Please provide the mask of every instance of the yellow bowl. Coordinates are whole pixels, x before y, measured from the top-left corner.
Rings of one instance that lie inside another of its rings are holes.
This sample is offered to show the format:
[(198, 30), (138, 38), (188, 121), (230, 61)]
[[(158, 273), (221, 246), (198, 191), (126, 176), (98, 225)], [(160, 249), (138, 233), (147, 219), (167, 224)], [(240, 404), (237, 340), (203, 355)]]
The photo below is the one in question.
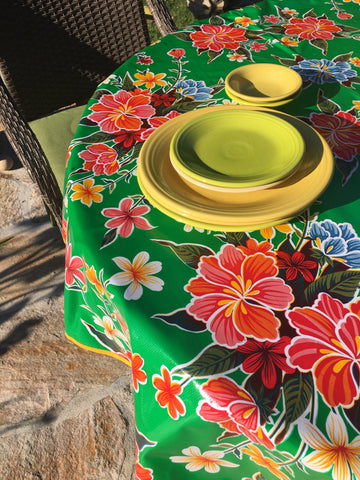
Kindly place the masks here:
[(293, 96), (302, 88), (302, 78), (295, 70), (281, 65), (262, 63), (254, 63), (237, 68), (228, 74), (225, 80), (225, 86), (228, 92), (235, 97), (239, 97), (245, 101), (257, 104), (261, 104), (280, 101)]
[(280, 100), (272, 102), (265, 102), (267, 101), (256, 103), (249, 102), (237, 95), (238, 96), (236, 96), (231, 93), (225, 87), (225, 92), (228, 97), (235, 102), (240, 105), (259, 107), (263, 107), (270, 108), (278, 107), (286, 104), (296, 99), (301, 94), (302, 90), (301, 88), (293, 95), (282, 100)]

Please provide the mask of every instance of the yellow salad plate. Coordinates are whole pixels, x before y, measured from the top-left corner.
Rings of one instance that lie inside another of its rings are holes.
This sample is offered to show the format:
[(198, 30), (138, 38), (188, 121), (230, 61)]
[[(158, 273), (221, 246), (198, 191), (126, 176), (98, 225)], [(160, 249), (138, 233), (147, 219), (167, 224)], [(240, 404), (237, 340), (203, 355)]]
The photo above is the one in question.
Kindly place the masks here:
[(183, 223), (207, 229), (221, 231), (249, 231), (284, 223), (299, 214), (321, 195), (330, 182), (334, 168), (332, 153), (328, 145), (316, 131), (300, 120), (284, 113), (259, 107), (255, 110), (270, 112), (273, 116), (287, 121), (299, 131), (305, 141), (305, 151), (301, 162), (294, 174), (271, 188), (247, 192), (232, 204), (225, 204), (200, 194), (186, 184), (175, 171), (170, 160), (169, 151), (172, 137), (180, 127), (193, 118), (203, 115), (209, 111), (230, 112), (237, 109), (254, 110), (254, 107), (228, 105), (209, 107), (189, 112), (170, 120), (159, 127), (144, 144), (140, 153), (137, 172), (139, 185), (143, 193), (154, 206), (167, 215)]
[(282, 100), (276, 101), (268, 101), (253, 103), (245, 100), (239, 96), (232, 93), (225, 87), (225, 92), (228, 97), (240, 105), (255, 106), (262, 106), (270, 108), (277, 107), (284, 105), (296, 99), (300, 94), (302, 90), (303, 89), (301, 89), (293, 95)]
[(301, 134), (295, 127), (285, 120), (263, 111), (242, 109), (215, 111), (211, 107), (207, 112), (190, 119), (177, 130), (170, 143), (170, 158), (180, 177), (183, 172), (186, 176), (207, 184), (222, 187), (242, 188), (262, 186), (279, 180), (291, 174), (298, 166), (303, 155), (305, 146)]
[(297, 94), (302, 86), (302, 78), (296, 71), (288, 67), (281, 65), (265, 63), (253, 63), (238, 68), (230, 72), (225, 79), (225, 85), (227, 92), (236, 97), (253, 104), (282, 101)]

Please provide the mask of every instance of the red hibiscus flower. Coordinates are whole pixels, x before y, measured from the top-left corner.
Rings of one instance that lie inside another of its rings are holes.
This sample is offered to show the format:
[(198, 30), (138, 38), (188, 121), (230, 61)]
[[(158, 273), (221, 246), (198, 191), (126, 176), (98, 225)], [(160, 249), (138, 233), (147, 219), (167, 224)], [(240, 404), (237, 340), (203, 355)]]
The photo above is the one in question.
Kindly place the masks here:
[(149, 118), (155, 113), (155, 109), (149, 104), (151, 99), (149, 95), (143, 93), (132, 94), (124, 90), (120, 90), (116, 94), (102, 95), (98, 102), (89, 108), (95, 113), (90, 114), (88, 118), (99, 124), (100, 127), (103, 132), (113, 133), (123, 129), (128, 130), (139, 130), (142, 124), (142, 118)]
[(336, 407), (340, 405), (351, 406), (360, 393), (358, 386), (358, 381), (360, 377), (360, 318), (352, 313), (338, 300), (325, 293), (320, 293), (318, 299), (312, 307), (295, 308), (287, 314), (290, 325), (296, 329), (298, 336), (293, 339), (286, 351), (290, 364), (304, 372), (311, 371), (314, 376), (317, 388), (331, 407)]
[(352, 14), (348, 14), (348, 13), (342, 11), (338, 11), (337, 16), (339, 19), (348, 20), (346, 19), (350, 19), (354, 16)]
[(122, 144), (125, 148), (129, 148), (136, 143), (140, 143), (143, 142), (142, 135), (142, 133), (147, 129), (143, 128), (140, 129), (136, 131), (130, 131), (122, 130), (116, 133), (117, 136), (115, 137), (114, 141), (119, 144)]
[(149, 120), (149, 124), (150, 124), (152, 128), (150, 128), (143, 132), (142, 137), (143, 140), (145, 140), (149, 137), (152, 132), (156, 130), (159, 126), (171, 119), (176, 117), (176, 116), (180, 115), (180, 113), (176, 111), (172, 111), (165, 115), (166, 116), (153, 117)]
[(218, 255), (202, 257), (199, 263), (198, 276), (190, 281), (185, 289), (195, 297), (187, 308), (187, 312), (196, 319), (207, 323), (207, 327), (213, 334), (214, 340), (221, 345), (227, 346), (231, 348), (244, 343), (246, 336), (254, 337), (260, 340), (278, 340), (278, 330), (280, 323), (272, 310), (286, 310), (293, 300), (291, 289), (282, 279), (276, 277), (278, 271), (274, 259), (261, 253), (246, 256), (238, 249), (232, 245), (225, 245)]
[(288, 365), (284, 351), (286, 346), (290, 343), (290, 337), (282, 337), (278, 342), (259, 342), (253, 339), (248, 339), (246, 343), (236, 348), (244, 355), (244, 359), (242, 363), (242, 369), (247, 373), (253, 373), (260, 371), (263, 384), (267, 389), (271, 389), (275, 387), (277, 380), (277, 372), (293, 373), (295, 369)]
[(185, 406), (179, 396), (182, 392), (182, 387), (180, 383), (172, 380), (170, 373), (166, 367), (162, 365), (161, 374), (162, 372), (162, 377), (158, 375), (153, 375), (153, 385), (158, 391), (155, 396), (156, 400), (158, 401), (160, 406), (164, 408), (166, 407), (170, 416), (176, 420), (179, 418), (179, 415), (185, 415)]
[(136, 476), (135, 480), (153, 480), (152, 469), (149, 469), (144, 467), (137, 461), (136, 460), (135, 470)]
[(95, 144), (93, 145), (87, 146), (86, 151), (80, 152), (78, 156), (84, 160), (83, 168), (87, 170), (91, 170), (97, 175), (104, 174), (111, 175), (119, 169), (119, 165), (117, 152), (112, 148), (104, 144)]
[(107, 208), (102, 211), (103, 216), (112, 218), (105, 223), (106, 228), (117, 228), (117, 232), (121, 237), (126, 238), (131, 235), (135, 227), (142, 229), (149, 229), (153, 228), (146, 219), (141, 216), (144, 215), (150, 211), (149, 207), (145, 205), (137, 206), (133, 207), (133, 199), (129, 198), (125, 198), (120, 201), (118, 208)]
[(140, 369), (144, 365), (144, 361), (143, 358), (138, 354), (136, 353), (132, 355), (131, 361), (132, 373), (134, 388), (137, 393), (139, 389), (138, 383), (142, 383), (140, 384), (145, 384), (147, 380), (147, 376), (144, 370)]
[(168, 52), (168, 55), (172, 56), (177, 59), (179, 59), (185, 55), (185, 50), (181, 48), (176, 48), (178, 49), (173, 49)]
[(260, 426), (260, 411), (254, 400), (250, 394), (231, 379), (223, 377), (212, 379), (205, 383), (201, 388), (201, 392), (206, 401), (200, 403), (198, 409), (199, 416), (204, 420), (218, 423), (221, 427), (230, 432), (247, 435), (253, 442), (265, 444), (268, 448), (273, 448), (273, 445)]
[(311, 260), (306, 260), (305, 254), (301, 252), (294, 252), (291, 256), (288, 252), (278, 251), (277, 254), (277, 265), (279, 269), (286, 269), (286, 279), (290, 281), (295, 280), (301, 274), (307, 282), (311, 282), (314, 280), (315, 270), (318, 266), (316, 262)]
[(201, 30), (191, 33), (189, 37), (193, 40), (193, 44), (196, 48), (219, 52), (225, 48), (236, 50), (238, 48), (241, 41), (246, 41), (245, 33), (244, 29), (233, 28), (223, 25), (201, 25)]
[(356, 155), (360, 153), (360, 121), (350, 114), (345, 112), (340, 111), (333, 115), (311, 113), (310, 118), (313, 126), (324, 138), (329, 145), (333, 153), (336, 157), (346, 161), (351, 161)]
[(71, 244), (67, 244), (65, 252), (65, 284), (70, 285), (77, 280), (76, 279), (77, 277), (85, 285), (85, 277), (82, 271), (79, 269), (83, 267), (83, 262), (81, 258), (77, 256), (71, 257)]
[(333, 21), (317, 17), (310, 17), (310, 16), (303, 19), (292, 18), (289, 24), (285, 25), (286, 31), (284, 32), (288, 35), (298, 35), (300, 39), (304, 39), (311, 40), (319, 38), (320, 39), (331, 39), (335, 36), (333, 34), (341, 31), (341, 28), (336, 25)]
[(168, 93), (161, 94), (153, 93), (151, 97), (152, 102), (155, 107), (158, 106), (163, 105), (167, 107), (174, 103), (176, 99), (177, 98), (173, 96)]

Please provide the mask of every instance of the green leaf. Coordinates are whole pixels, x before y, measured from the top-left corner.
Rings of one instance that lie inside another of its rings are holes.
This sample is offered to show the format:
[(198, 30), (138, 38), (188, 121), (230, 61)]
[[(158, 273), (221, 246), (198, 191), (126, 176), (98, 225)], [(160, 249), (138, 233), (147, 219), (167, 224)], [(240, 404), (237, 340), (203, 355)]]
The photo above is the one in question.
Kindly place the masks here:
[(352, 407), (348, 408), (343, 408), (343, 410), (345, 414), (348, 419), (352, 424), (357, 431), (360, 431), (360, 401), (359, 399), (354, 402), (354, 403)]
[(117, 236), (117, 229), (115, 228), (108, 230), (104, 236), (102, 246), (101, 244), (101, 248), (103, 248), (109, 245), (114, 242)]
[(82, 320), (82, 322), (86, 327), (89, 331), (90, 334), (94, 337), (104, 346), (110, 350), (114, 352), (123, 352), (126, 350), (123, 348), (117, 343), (113, 341), (104, 334), (104, 333), (97, 330), (90, 324)]
[(353, 52), (349, 52), (351, 53), (343, 54), (339, 55), (332, 59), (334, 60), (331, 61), (336, 62), (348, 62), (352, 56), (353, 54)]
[(300, 373), (296, 375), (286, 375), (284, 379), (283, 391), (285, 402), (285, 432), (287, 432), (292, 423), (296, 421), (305, 411), (309, 405), (313, 395), (313, 379), (311, 373)]
[(235, 246), (237, 246), (241, 245), (245, 246), (247, 241), (250, 237), (244, 232), (224, 232), (223, 234), (215, 235), (218, 239), (219, 238), (222, 242), (231, 244)]
[(360, 77), (358, 76), (354, 76), (356, 77), (352, 77), (349, 79), (351, 83), (358, 83), (356, 84), (360, 83)]
[(209, 23), (212, 25), (216, 25), (220, 26), (224, 24), (225, 22), (225, 20), (221, 17), (216, 15), (211, 17), (210, 16)]
[(242, 362), (241, 353), (236, 349), (230, 349), (214, 344), (206, 348), (191, 362), (175, 369), (174, 372), (189, 375), (193, 377), (200, 378), (207, 377), (235, 370)]
[(317, 18), (317, 14), (313, 11), (315, 10), (313, 9), (309, 10), (308, 12), (304, 13), (303, 18), (310, 17), (312, 17)]
[(220, 55), (222, 54), (222, 51), (221, 50), (217, 52), (215, 52), (211, 50), (209, 50), (208, 53), (209, 60), (208, 63), (212, 62), (212, 61)]
[(359, 286), (360, 280), (360, 270), (345, 270), (347, 271), (337, 272), (321, 276), (313, 282), (307, 286), (304, 292), (305, 299), (308, 305), (312, 304), (321, 292), (325, 292), (333, 297), (338, 299), (344, 303), (350, 302), (353, 298)]
[(182, 31), (178, 32), (172, 33), (172, 35), (181, 40), (186, 41), (191, 41), (190, 34), (190, 32), (185, 31)]
[(345, 186), (346, 184), (352, 176), (353, 174), (358, 168), (359, 163), (357, 158), (354, 158), (353, 160), (349, 162), (341, 160), (342, 159), (336, 159), (336, 166), (342, 175), (342, 186)]
[(150, 440), (144, 435), (136, 429), (135, 431), (136, 437), (136, 444), (138, 448), (140, 451), (144, 448), (148, 446), (152, 446), (156, 445), (156, 442)]
[(114, 139), (116, 135), (111, 133), (100, 132), (96, 132), (86, 137), (80, 138), (78, 138), (74, 141), (77, 143), (79, 142), (87, 144), (100, 143), (105, 143)]
[(280, 62), (280, 64), (287, 66), (292, 66), (297, 65), (298, 62), (294, 59), (281, 58), (281, 57), (275, 55), (271, 55), (275, 58)]
[(190, 267), (196, 269), (200, 260), (201, 256), (205, 256), (214, 255), (214, 252), (210, 249), (201, 245), (195, 244), (177, 244), (171, 241), (161, 240), (153, 240), (161, 245), (166, 246), (171, 248), (181, 261)]
[(98, 100), (102, 95), (110, 95), (113, 93), (109, 90), (105, 89), (98, 89), (100, 90), (96, 90), (91, 98), (94, 99)]
[(352, 32), (359, 31), (360, 29), (355, 27), (353, 27), (349, 25), (338, 25), (336, 26), (340, 27), (343, 32), (351, 33)]
[(282, 26), (278, 25), (273, 25), (265, 28), (266, 33), (279, 34), (284, 34), (285, 30), (286, 29)]
[(133, 80), (128, 72), (127, 72), (124, 78), (123, 83), (123, 89), (127, 91), (131, 91), (134, 87)]
[(338, 105), (334, 102), (330, 100), (323, 95), (323, 91), (319, 88), (317, 99), (317, 105), (318, 107), (321, 112), (329, 115), (333, 115), (339, 111), (340, 109), (339, 105)]
[(317, 38), (315, 39), (310, 40), (310, 44), (317, 48), (318, 48), (322, 51), (323, 55), (325, 55), (327, 54), (328, 44), (326, 40)]
[(206, 330), (207, 328), (205, 323), (197, 320), (193, 317), (187, 313), (185, 309), (180, 309), (175, 311), (168, 314), (157, 314), (152, 317), (153, 318), (159, 319), (170, 325), (173, 325), (177, 327), (182, 330), (193, 332), (201, 332)]
[(250, 53), (247, 49), (243, 47), (238, 47), (240, 48), (236, 49), (236, 53), (240, 55), (244, 55), (249, 61), (252, 61), (252, 57)]

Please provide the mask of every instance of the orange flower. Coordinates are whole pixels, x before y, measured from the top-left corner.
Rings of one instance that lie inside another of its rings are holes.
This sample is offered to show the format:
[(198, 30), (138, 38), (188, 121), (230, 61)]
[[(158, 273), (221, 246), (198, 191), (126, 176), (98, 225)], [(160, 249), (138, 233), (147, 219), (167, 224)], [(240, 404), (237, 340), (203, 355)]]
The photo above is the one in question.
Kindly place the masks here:
[(71, 200), (76, 200), (80, 199), (81, 203), (85, 204), (90, 207), (93, 202), (98, 203), (102, 202), (103, 197), (99, 192), (103, 191), (103, 186), (94, 186), (94, 179), (85, 179), (83, 184), (79, 183), (72, 185), (72, 190), (76, 191), (71, 196)]
[(354, 57), (350, 59), (350, 63), (356, 66), (356, 67), (360, 67), (360, 59), (358, 57)]
[(93, 284), (98, 292), (102, 295), (105, 293), (105, 289), (103, 284), (101, 282), (97, 277), (96, 272), (93, 266), (89, 267), (90, 266), (86, 265), (86, 271), (85, 273), (87, 278), (89, 282)]
[(249, 455), (251, 460), (258, 465), (265, 467), (266, 469), (278, 478), (285, 480), (289, 480), (289, 478), (279, 470), (280, 466), (273, 460), (269, 458), (263, 456), (262, 452), (256, 446), (252, 445), (248, 445), (246, 448), (242, 448), (241, 451), (243, 453)]
[(242, 25), (244, 27), (248, 27), (249, 25), (253, 25), (256, 23), (248, 17), (244, 16), (243, 17), (239, 17), (235, 18), (235, 22)]
[(297, 47), (298, 46), (299, 42), (295, 40), (291, 40), (291, 39), (287, 37), (282, 37), (280, 41), (286, 46), (290, 47), (291, 46)]
[(173, 382), (170, 373), (166, 367), (162, 366), (161, 370), (162, 376), (156, 375), (153, 376), (153, 384), (158, 391), (155, 396), (161, 407), (165, 408), (166, 407), (170, 416), (177, 421), (179, 415), (185, 415), (185, 406), (182, 400), (178, 397), (182, 392), (182, 386), (177, 381)]
[(145, 84), (146, 89), (150, 89), (152, 88), (156, 85), (161, 86), (165, 86), (166, 82), (162, 80), (161, 79), (166, 76), (165, 75), (164, 73), (160, 73), (155, 75), (151, 72), (146, 70), (145, 74), (139, 73), (137, 73), (134, 75), (138, 80), (134, 82), (133, 81), (134, 85), (140, 85)]
[(271, 251), (272, 247), (271, 243), (267, 241), (262, 242), (258, 243), (256, 239), (250, 238), (249, 238), (246, 243), (246, 247), (242, 245), (237, 247), (238, 248), (246, 255), (253, 255), (259, 252), (260, 252), (268, 256), (275, 257), (275, 253)]
[(147, 376), (145, 372), (140, 368), (144, 365), (144, 361), (143, 358), (138, 354), (136, 353), (132, 355), (131, 363), (133, 380), (134, 388), (137, 393), (139, 389), (138, 383), (145, 384), (147, 380)]

